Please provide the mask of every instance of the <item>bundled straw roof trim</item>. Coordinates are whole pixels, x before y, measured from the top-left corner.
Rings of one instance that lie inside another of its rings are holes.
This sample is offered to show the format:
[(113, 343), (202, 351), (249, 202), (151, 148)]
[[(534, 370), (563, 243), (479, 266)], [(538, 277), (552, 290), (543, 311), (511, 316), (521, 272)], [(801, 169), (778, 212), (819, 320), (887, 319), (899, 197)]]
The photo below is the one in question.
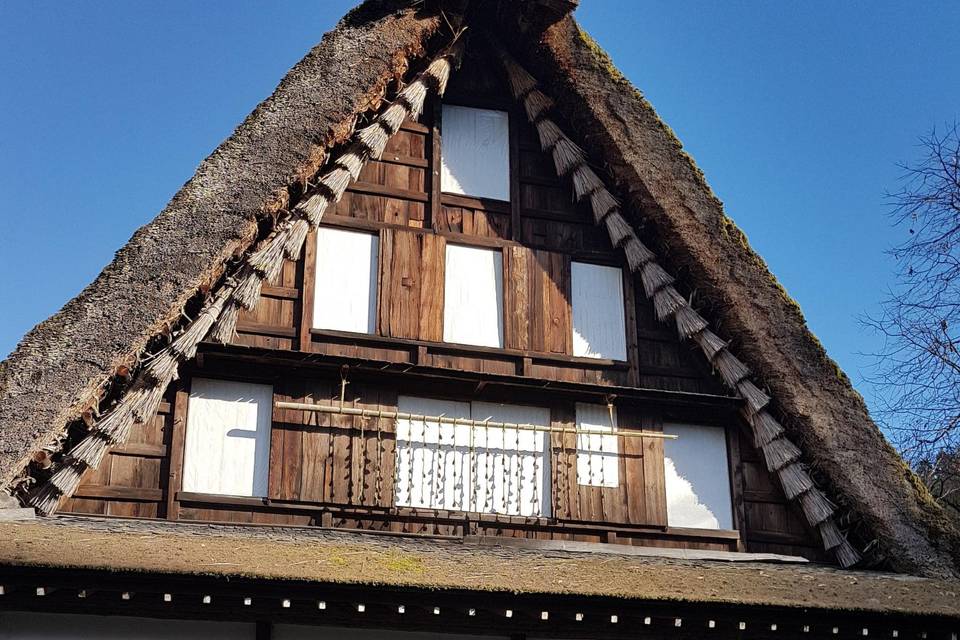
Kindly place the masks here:
[[(254, 249), (236, 269), (241, 275), (240, 285), (234, 286), (230, 279), (208, 299), (198, 317), (164, 350), (168, 355), (163, 368), (143, 367), (134, 383), (135, 391), (124, 395), (106, 418), (71, 451), (63, 464), (64, 472), (36, 490), (31, 497), (31, 503), (44, 513), (49, 514), (56, 508), (63, 497), (67, 497), (75, 491), (82, 469), (73, 460), (95, 468), (103, 458), (107, 444), (122, 444), (127, 440), (132, 422), (144, 422), (154, 413), (168, 385), (176, 377), (177, 366), (195, 353), (197, 344), (207, 335), (227, 304), (252, 308), (258, 300), (263, 281), (276, 278), (282, 268), (285, 253), (299, 253), (306, 235), (301, 224), (307, 221), (296, 207), (290, 215), (278, 222), (275, 230)], [(344, 182), (344, 175), (356, 177), (370, 156), (370, 150), (362, 144), (354, 143), (332, 162), (333, 167), (320, 178), (319, 182), (335, 193), (338, 200), (349, 181)], [(444, 89), (454, 62), (462, 51), (463, 39), (455, 39), (454, 43), (426, 68), (413, 82)], [(235, 330), (235, 318), (234, 325), (216, 330), (218, 334), (231, 333)], [(75, 455), (74, 451), (89, 452), (88, 456)], [(296, 238), (299, 244), (291, 247), (292, 238)], [(299, 224), (300, 230), (294, 233)]]
[(536, 122), (549, 111), (554, 108), (554, 101), (539, 90), (532, 90), (523, 100), (524, 108), (530, 121)]
[[(751, 381), (749, 368), (729, 350), (729, 345), (708, 330), (708, 324), (673, 286), (674, 278), (656, 262), (655, 255), (644, 247), (646, 260), (638, 262), (638, 255), (627, 258), (632, 269), (639, 272), (646, 295), (652, 299), (657, 317), (662, 322), (674, 319), (681, 340), (693, 337), (725, 383), (745, 399), (752, 418), (748, 423), (758, 425), (763, 431), (754, 434), (755, 440), (764, 442), (761, 450), (769, 470), (777, 474), (788, 500), (796, 500), (813, 491), (818, 491), (800, 506), (812, 527), (832, 516), (832, 507), (798, 461), (801, 455), (800, 449), (786, 438), (781, 427), (765, 410), (771, 399)], [(588, 196), (595, 207), (594, 216), (598, 222), (603, 221), (614, 246), (633, 247), (643, 247), (632, 228), (626, 222), (616, 208), (603, 208), (615, 197), (592, 197), (595, 193), (607, 191), (606, 185), (587, 165), (586, 153), (567, 136), (555, 122), (541, 114), (535, 125), (547, 134), (540, 137), (542, 142), (555, 142), (543, 145), (543, 150), (551, 153), (559, 175), (570, 175), (576, 200), (582, 200)], [(531, 76), (501, 47), (497, 45), (504, 68), (515, 98), (519, 100), (537, 87)], [(860, 556), (844, 539), (838, 543), (832, 539), (824, 548), (832, 550), (843, 566), (850, 566), (859, 561)]]

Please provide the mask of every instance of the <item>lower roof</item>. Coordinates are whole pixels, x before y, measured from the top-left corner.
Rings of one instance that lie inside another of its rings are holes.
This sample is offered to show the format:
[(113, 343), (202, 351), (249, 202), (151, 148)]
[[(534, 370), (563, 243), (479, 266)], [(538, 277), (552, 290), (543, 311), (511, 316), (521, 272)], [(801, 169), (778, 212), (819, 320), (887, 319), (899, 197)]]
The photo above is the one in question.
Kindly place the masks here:
[(628, 547), (619, 552), (615, 545), (602, 545), (603, 551), (581, 545), (536, 546), (473, 540), (413, 538), (394, 535), (313, 528), (287, 528), (199, 524), (63, 516), (18, 522), (0, 522), (0, 567), (122, 571), (155, 575), (200, 576), (490, 592), (607, 597), (645, 601), (787, 607), (840, 611), (960, 617), (960, 582), (876, 572), (846, 571), (819, 565), (786, 561), (729, 561), (649, 556)]

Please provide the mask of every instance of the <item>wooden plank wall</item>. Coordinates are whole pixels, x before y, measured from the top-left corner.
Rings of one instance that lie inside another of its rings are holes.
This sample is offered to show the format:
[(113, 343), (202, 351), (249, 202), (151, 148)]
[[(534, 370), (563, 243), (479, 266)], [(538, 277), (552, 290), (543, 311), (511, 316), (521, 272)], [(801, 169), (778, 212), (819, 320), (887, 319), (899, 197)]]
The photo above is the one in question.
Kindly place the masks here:
[[(540, 151), (535, 131), (504, 97), (510, 93), (481, 57), (473, 53), (452, 81), (447, 98), (454, 103), (511, 111), (511, 203), (439, 192), (439, 105), (428, 105), (420, 122), (405, 122), (380, 160), (371, 161), (326, 218), (326, 224), (378, 233), (380, 246), (377, 327), (375, 336), (311, 330), (314, 279), (336, 274), (315, 274), (313, 233), (298, 263), (287, 262), (277, 282), (264, 286), (262, 299), (253, 310), (241, 314), (235, 344), (278, 350), (296, 350), (383, 362), (557, 381), (719, 394), (726, 393), (700, 354), (677, 340), (672, 327), (659, 324), (636, 278), (624, 271), (628, 362), (572, 358), (570, 264), (574, 259), (623, 266), (623, 258), (594, 223), (588, 210), (571, 202), (570, 187), (557, 177), (551, 158)], [(65, 502), (63, 511), (112, 515), (256, 523), (318, 525), (444, 535), (496, 535), (714, 549), (740, 549), (802, 555), (822, 560), (817, 533), (808, 530), (764, 466), (747, 435), (736, 425), (727, 426), (737, 534), (670, 529), (666, 520), (662, 439), (620, 438), (620, 485), (616, 488), (580, 487), (576, 481), (576, 436), (551, 437), (552, 520), (396, 508), (393, 504), (394, 426), (381, 420), (379, 436), (371, 420), (285, 410), (274, 413), (268, 497), (261, 500), (177, 494), (175, 483), (179, 461), (174, 414), (185, 420), (187, 392), (173, 393), (146, 429), (136, 430), (130, 445), (111, 451), (101, 469), (87, 472), (75, 497)], [(504, 275), (504, 350), (442, 344), (444, 255), (447, 241), (502, 250)], [(340, 381), (304, 378), (299, 374), (274, 379), (276, 400), (338, 402)], [(395, 386), (349, 385), (346, 398), (351, 407), (395, 409), (401, 380)], [(625, 404), (619, 407), (621, 427), (660, 430), (664, 418), (650, 409)], [(572, 400), (551, 405), (552, 423), (572, 427), (575, 407)]]
[[(742, 425), (730, 425), (731, 475), (738, 533), (671, 529), (666, 517), (662, 440), (655, 438), (618, 438), (619, 484), (616, 488), (581, 487), (577, 482), (577, 442), (574, 434), (554, 434), (550, 441), (551, 518), (526, 518), (395, 507), (394, 500), (395, 429), (392, 420), (275, 409), (272, 424), (268, 495), (263, 498), (236, 498), (175, 493), (167, 510), (167, 478), (179, 475), (169, 473), (172, 448), (175, 414), (185, 421), (188, 393), (175, 392), (145, 429), (135, 430), (131, 444), (111, 451), (101, 469), (88, 471), (75, 497), (64, 502), (64, 512), (222, 522), (311, 525), (437, 535), (487, 535), (562, 540), (603, 541), (634, 545), (781, 553), (825, 561), (816, 533), (805, 527), (800, 512), (788, 502), (764, 466)], [(275, 400), (334, 404), (339, 403), (340, 381), (298, 375), (274, 380)], [(401, 387), (368, 383), (349, 383), (344, 403), (354, 408), (395, 410)], [(624, 429), (661, 430), (664, 417), (657, 411), (627, 403), (618, 404), (618, 423)], [(573, 401), (550, 404), (552, 425), (571, 429), (576, 421)]]
[(64, 501), (60, 508), (60, 512), (70, 512), (146, 518), (164, 517), (167, 493), (167, 481), (169, 465), (169, 447), (173, 421), (172, 404), (165, 399), (154, 417), (147, 423), (133, 429), (129, 441), (125, 446), (111, 448), (99, 468), (87, 470), (73, 497)]

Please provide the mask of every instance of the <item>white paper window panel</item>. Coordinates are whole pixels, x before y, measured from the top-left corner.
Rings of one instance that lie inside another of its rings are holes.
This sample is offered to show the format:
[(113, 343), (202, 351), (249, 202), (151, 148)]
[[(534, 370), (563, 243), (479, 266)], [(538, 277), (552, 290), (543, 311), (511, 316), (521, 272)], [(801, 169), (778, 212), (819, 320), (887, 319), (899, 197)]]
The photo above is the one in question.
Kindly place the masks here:
[(191, 382), (184, 450), (182, 491), (237, 496), (263, 497), (267, 495), (270, 437), (272, 414), (273, 391), (271, 386), (241, 382), (196, 378)]
[(447, 244), (446, 248), (445, 268), (443, 338), (445, 342), (503, 348), (503, 309), (502, 254), (495, 250)]
[(664, 439), (664, 462), (668, 525), (672, 527), (686, 527), (712, 529), (732, 529), (732, 507), (725, 431), (721, 428), (690, 425), (664, 424), (664, 433), (678, 435), (676, 440)]
[(623, 282), (621, 268), (578, 262), (571, 262), (571, 275), (573, 334), (573, 356), (626, 360), (626, 339)]
[(377, 302), (378, 260), (379, 238), (373, 234), (321, 227), (316, 234), (316, 270), (313, 321), (313, 328), (364, 333), (373, 333), (375, 329)]
[(141, 640), (233, 640), (254, 639), (256, 635), (255, 623), (158, 619), (118, 616), (79, 615), (75, 614), (16, 612), (0, 612), (0, 640), (89, 640), (93, 638), (100, 640), (128, 640), (134, 638)]
[(343, 628), (324, 626), (310, 626), (279, 624), (274, 624), (272, 630), (272, 640), (426, 640), (496, 640), (497, 636), (474, 636), (462, 634), (433, 633), (429, 632), (409, 632), (375, 629), (351, 628)]
[[(577, 480), (580, 485), (613, 488), (619, 487), (619, 462), (618, 439), (616, 435), (586, 434), (577, 434)], [(613, 424), (611, 424), (610, 412), (607, 405), (577, 403), (576, 408), (577, 429), (588, 429), (592, 431), (607, 431), (612, 432), (617, 425), (617, 416), (616, 409), (613, 410)]]
[(442, 108), (441, 157), (441, 190), (446, 192), (509, 201), (509, 119), (508, 112), (450, 105), (444, 104)]
[[(421, 420), (397, 420), (396, 503), (402, 506), (528, 516), (550, 516), (550, 480), (549, 433), (518, 429), (487, 428), (478, 426), (445, 424)], [(547, 408), (479, 402), (470, 403), (405, 396), (399, 396), (398, 411), (422, 415), (541, 425), (549, 425), (550, 414)]]

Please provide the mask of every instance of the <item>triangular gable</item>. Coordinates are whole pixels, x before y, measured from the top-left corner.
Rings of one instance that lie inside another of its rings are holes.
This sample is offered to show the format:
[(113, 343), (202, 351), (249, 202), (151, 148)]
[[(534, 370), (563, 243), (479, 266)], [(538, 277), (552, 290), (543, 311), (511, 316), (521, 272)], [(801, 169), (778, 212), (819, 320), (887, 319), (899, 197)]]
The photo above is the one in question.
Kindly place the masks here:
[[(791, 443), (802, 443), (804, 457), (814, 463), (822, 487), (864, 525), (860, 540), (876, 536), (895, 568), (953, 575), (956, 538), (870, 421), (862, 402), (807, 330), (800, 315), (730, 221), (676, 141), (634, 89), (613, 71), (591, 42), (569, 18), (549, 28), (541, 42), (522, 34), (515, 42), (529, 42), (522, 54), (548, 90), (535, 100), (538, 82), (514, 65), (512, 93), (525, 104), (545, 147), (550, 148), (561, 173), (570, 176), (579, 201), (589, 200), (594, 215), (639, 274), (662, 320), (676, 323), (682, 337), (695, 339), (729, 386), (745, 397), (756, 440), (776, 453), (767, 452), (767, 464), (778, 473), (790, 496), (802, 502), (809, 519), (822, 530), (837, 517)], [(7, 441), (4, 480), (12, 479), (24, 455), (45, 445), (92, 403), (112, 372), (132, 362), (165, 323), (173, 323), (183, 306), (195, 315), (205, 286), (218, 275), (229, 258), (251, 243), (256, 215), (282, 211), (288, 202), (302, 202), (297, 178), (309, 178), (319, 166), (326, 145), (344, 140), (352, 128), (351, 115), (376, 102), (388, 80), (404, 69), (407, 55), (420, 53), (428, 37), (438, 30), (437, 16), (387, 12), (383, 4), (371, 3), (352, 13), (285, 80), (269, 105), (261, 106), (211, 158), (158, 219), (140, 231), (100, 278), (62, 311), (33, 331), (3, 366), (2, 432)], [(733, 348), (710, 331), (707, 322), (678, 291), (651, 247), (670, 246), (670, 266), (714, 303), (707, 315), (722, 320), (725, 333), (736, 340)], [(593, 155), (606, 161), (618, 194), (614, 196), (562, 128), (547, 126), (553, 98), (560, 114)], [(174, 243), (187, 230), (181, 246), (198, 245), (184, 265), (150, 254), (151, 238)], [(265, 276), (263, 243), (231, 284), (239, 296), (253, 295), (251, 269)], [(309, 107), (308, 92), (326, 92), (322, 138), (303, 129), (320, 115), (297, 119)], [(378, 62), (360, 70), (346, 59), (344, 42), (363, 42)], [(221, 286), (205, 305), (210, 327), (237, 296)], [(99, 323), (102, 309), (131, 309), (106, 345)], [(841, 551), (841, 560), (855, 562), (856, 554), (843, 539), (824, 536), (828, 548)], [(154, 272), (165, 287), (144, 291), (144, 274)], [(626, 218), (643, 217), (645, 245)], [(255, 149), (258, 159), (256, 176), (243, 166)], [(354, 162), (341, 156), (336, 167), (353, 174)], [(263, 170), (263, 148), (274, 151), (276, 160)], [(133, 385), (134, 397), (154, 399), (153, 392)], [(920, 531), (942, 532), (941, 546)], [(82, 358), (68, 344), (90, 344)], [(864, 469), (864, 454), (881, 466)], [(199, 223), (197, 212), (210, 218), (208, 225)], [(189, 214), (193, 226), (178, 224)], [(757, 383), (769, 385), (773, 399)], [(318, 138), (329, 144), (309, 144)], [(783, 432), (781, 416), (790, 428)]]

